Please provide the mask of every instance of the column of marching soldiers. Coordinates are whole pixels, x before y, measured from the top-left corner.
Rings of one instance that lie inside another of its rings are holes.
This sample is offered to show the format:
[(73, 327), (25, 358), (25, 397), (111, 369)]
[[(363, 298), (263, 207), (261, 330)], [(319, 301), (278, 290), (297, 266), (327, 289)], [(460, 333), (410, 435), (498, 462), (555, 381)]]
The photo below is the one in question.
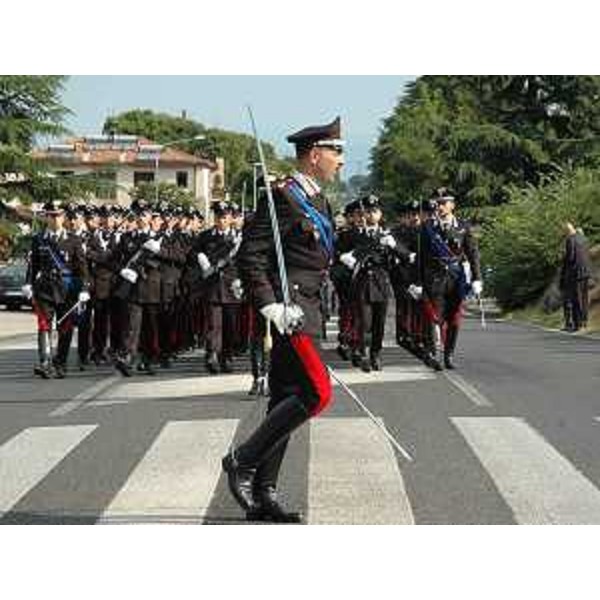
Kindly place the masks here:
[[(252, 211), (242, 212), (235, 203), (213, 201), (214, 226), (206, 228), (204, 216), (196, 209), (138, 200), (126, 208), (121, 206), (61, 205), (53, 201), (43, 205), (44, 228), (33, 237), (25, 292), (32, 300), (38, 328), (38, 361), (33, 372), (43, 378), (64, 378), (75, 326), (77, 330), (77, 354), (79, 369), (111, 362), (123, 376), (156, 374), (156, 368), (169, 368), (185, 351), (204, 348), (206, 370), (212, 374), (233, 372), (233, 358), (249, 352), (253, 381), (250, 394), (267, 394), (268, 353), (264, 342), (268, 327), (245, 290), (236, 268), (236, 256)], [(429, 199), (404, 205), (393, 227), (385, 227), (380, 199), (370, 193), (349, 202), (338, 216), (335, 255), (328, 278), (324, 272), (322, 299), (323, 323), (337, 308), (339, 329), (337, 351), (341, 358), (366, 372), (382, 370), (382, 351), (389, 300), (394, 293), (396, 310), (396, 342), (436, 370), (454, 367), (454, 356), (464, 303), (469, 294), (482, 294), (478, 249), (468, 223), (454, 217), (454, 195), (442, 187)], [(52, 326), (57, 327), (57, 345), (52, 349)]]

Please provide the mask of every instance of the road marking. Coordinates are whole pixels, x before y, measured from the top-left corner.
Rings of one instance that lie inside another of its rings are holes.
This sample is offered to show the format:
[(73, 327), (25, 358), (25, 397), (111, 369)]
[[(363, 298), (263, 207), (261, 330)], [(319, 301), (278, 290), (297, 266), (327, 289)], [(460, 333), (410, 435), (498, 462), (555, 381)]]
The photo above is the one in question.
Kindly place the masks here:
[[(335, 341), (322, 341), (320, 344), (321, 349), (326, 350), (333, 350), (337, 348), (339, 342)], [(391, 348), (398, 349), (399, 347), (397, 343), (393, 341), (389, 340), (384, 340), (382, 346), (384, 348)]]
[(310, 422), (310, 449), (308, 503), (308, 522), (316, 524), (414, 524), (414, 519), (400, 470), (392, 447), (373, 423), (366, 418), (322, 418)]
[(92, 386), (84, 390), (78, 394), (72, 399), (59, 406), (50, 413), (51, 417), (63, 416), (77, 409), (86, 402), (94, 398), (99, 395), (121, 378), (120, 376), (114, 375), (96, 383)]
[[(199, 376), (162, 380), (156, 380), (149, 384), (148, 380), (123, 383), (115, 389), (103, 394), (99, 394), (97, 399), (86, 405), (90, 407), (104, 406), (114, 404), (123, 404), (128, 402), (146, 398), (161, 398), (168, 399), (204, 397), (232, 393), (246, 394), (252, 383), (252, 378), (250, 374), (233, 374), (207, 377)], [(390, 366), (379, 372), (365, 373), (357, 369), (337, 369), (336, 371), (346, 384), (374, 384), (394, 382), (409, 382), (435, 379), (435, 375), (429, 368), (417, 366)]]
[(494, 405), (487, 398), (472, 385), (466, 381), (463, 377), (455, 373), (444, 371), (445, 377), (457, 388), (461, 391), (476, 405), (482, 407), (491, 407)]
[(170, 517), (174, 522), (185, 516), (193, 518), (200, 524), (206, 513), (221, 473), (221, 459), (231, 444), (238, 423), (236, 419), (221, 420), (169, 422), (161, 431), (148, 451), (100, 518), (100, 523), (168, 522)]
[(538, 433), (521, 418), (505, 417), (456, 417), (451, 420), (464, 437), (494, 481), (500, 492), (513, 511), (517, 522), (523, 524), (600, 524), (600, 490)]
[(48, 474), (59, 462), (91, 433), (98, 425), (78, 425), (76, 426), (46, 427), (38, 427), (26, 429), (0, 447), (0, 515), (10, 510), (13, 505)]

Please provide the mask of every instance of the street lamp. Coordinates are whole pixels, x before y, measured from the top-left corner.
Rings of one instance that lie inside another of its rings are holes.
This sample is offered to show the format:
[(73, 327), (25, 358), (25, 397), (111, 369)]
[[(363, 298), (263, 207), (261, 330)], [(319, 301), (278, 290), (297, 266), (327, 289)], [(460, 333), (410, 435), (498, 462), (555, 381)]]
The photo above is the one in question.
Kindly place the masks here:
[(169, 141), (161, 144), (156, 154), (155, 161), (155, 173), (154, 177), (155, 181), (155, 202), (158, 203), (158, 174), (159, 166), (160, 154), (164, 148), (169, 146), (191, 141), (201, 141), (206, 139), (206, 136), (202, 134), (197, 135), (189, 138), (183, 138)]

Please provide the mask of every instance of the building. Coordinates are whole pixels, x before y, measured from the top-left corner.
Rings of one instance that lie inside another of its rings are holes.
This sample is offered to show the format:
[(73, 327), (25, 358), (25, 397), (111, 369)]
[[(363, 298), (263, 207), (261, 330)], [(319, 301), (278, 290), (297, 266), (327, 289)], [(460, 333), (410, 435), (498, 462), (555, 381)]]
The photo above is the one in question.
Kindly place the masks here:
[(131, 135), (94, 135), (67, 140), (63, 143), (50, 145), (45, 149), (33, 151), (34, 157), (48, 162), (56, 174), (65, 175), (80, 175), (93, 173), (102, 181), (107, 181), (106, 193), (99, 192), (95, 199), (100, 203), (107, 202), (128, 205), (131, 200), (130, 193), (133, 188), (142, 183), (167, 182), (191, 191), (198, 205), (207, 214), (214, 188), (222, 186), (223, 176), (223, 160), (213, 161), (193, 155), (177, 149), (168, 144), (160, 145), (142, 137)]

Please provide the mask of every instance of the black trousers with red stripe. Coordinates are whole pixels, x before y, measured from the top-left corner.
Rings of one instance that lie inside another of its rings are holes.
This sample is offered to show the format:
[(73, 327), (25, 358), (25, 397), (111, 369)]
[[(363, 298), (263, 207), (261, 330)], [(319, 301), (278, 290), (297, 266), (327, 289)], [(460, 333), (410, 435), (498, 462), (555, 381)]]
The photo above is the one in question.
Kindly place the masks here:
[(331, 401), (331, 387), (328, 373), (324, 364), (321, 360), (313, 340), (307, 335), (282, 336), (274, 330), (269, 381), (271, 395), (266, 417), (250, 437), (235, 450), (236, 457), (240, 464), (257, 468), (255, 484), (258, 488), (276, 488), (280, 469), (291, 434), (312, 416), (317, 414)]

